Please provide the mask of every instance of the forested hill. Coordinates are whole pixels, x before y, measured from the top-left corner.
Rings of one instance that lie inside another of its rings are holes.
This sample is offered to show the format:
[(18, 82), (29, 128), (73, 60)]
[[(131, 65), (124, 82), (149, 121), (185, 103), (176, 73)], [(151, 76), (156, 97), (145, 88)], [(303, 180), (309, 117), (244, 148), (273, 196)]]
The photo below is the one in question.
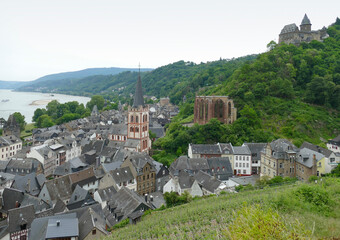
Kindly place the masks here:
[[(52, 92), (56, 87), (60, 86), (64, 86), (65, 83), (70, 83), (72, 84), (79, 81), (81, 84), (81, 79), (91, 77), (95, 78), (98, 76), (103, 76), (104, 79), (108, 76), (116, 75), (123, 72), (129, 71), (133, 72), (137, 72), (140, 70), (137, 68), (120, 68), (113, 67), (109, 68), (90, 68), (82, 70), (77, 71), (67, 72), (60, 73), (47, 75), (30, 82), (26, 82), (25, 86), (19, 88), (16, 90), (23, 91), (41, 91)], [(140, 71), (142, 72), (154, 70), (150, 68), (141, 68)], [(71, 85), (69, 89), (70, 91), (74, 90)]]
[[(299, 46), (283, 44), (278, 45), (272, 42), (268, 45), (270, 50), (260, 55), (253, 61), (244, 64), (233, 72), (229, 78), (224, 78), (225, 69), (218, 66), (213, 66), (202, 71), (190, 79), (203, 79), (203, 87), (207, 82), (208, 87), (201, 89), (195, 93), (202, 95), (228, 95), (233, 99), (238, 111), (238, 120), (231, 125), (224, 125), (214, 121), (206, 125), (200, 126), (196, 125), (190, 128), (184, 127), (181, 123), (192, 121), (193, 115), (194, 97), (188, 98), (186, 103), (182, 104), (180, 113), (169, 126), (166, 137), (155, 142), (154, 147), (166, 151), (160, 153), (159, 159), (164, 158), (166, 154), (179, 155), (187, 152), (188, 143), (207, 143), (230, 142), (236, 145), (240, 145), (245, 142), (268, 142), (281, 137), (289, 139), (298, 146), (307, 141), (324, 146), (327, 140), (340, 134), (340, 21), (338, 18), (336, 22), (328, 28), (329, 37), (322, 42), (315, 41), (304, 43)], [(178, 97), (175, 93), (169, 96), (176, 102)], [(187, 88), (183, 87), (179, 91), (180, 97)], [(212, 86), (210, 79), (214, 80)]]
[[(177, 104), (181, 102), (183, 96), (192, 97), (199, 88), (211, 86), (227, 79), (234, 71), (245, 63), (255, 59), (256, 55), (227, 60), (220, 60), (206, 63), (196, 64), (192, 62), (179, 61), (156, 69), (152, 71), (141, 72), (142, 82), (145, 94), (160, 97), (170, 96), (172, 101)], [(90, 96), (96, 94), (100, 94), (113, 101), (118, 95), (127, 96), (134, 92), (136, 81), (138, 77), (138, 72), (126, 71), (115, 75), (99, 75), (89, 76), (82, 78), (53, 80), (40, 82), (40, 81), (34, 83), (18, 89), (20, 91), (31, 91), (54, 92), (69, 94)]]

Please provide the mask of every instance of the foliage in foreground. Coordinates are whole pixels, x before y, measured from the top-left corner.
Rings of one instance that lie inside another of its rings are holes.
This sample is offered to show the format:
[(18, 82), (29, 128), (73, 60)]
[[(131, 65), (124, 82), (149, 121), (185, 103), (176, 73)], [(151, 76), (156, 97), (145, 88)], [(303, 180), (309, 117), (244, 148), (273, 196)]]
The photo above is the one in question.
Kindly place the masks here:
[[(295, 232), (295, 239), (318, 238), (330, 238), (340, 236), (340, 179), (334, 178), (323, 178), (323, 181), (318, 181), (318, 184), (312, 184), (308, 185), (299, 183), (293, 185), (268, 188), (261, 190), (248, 191), (235, 194), (225, 194), (208, 198), (193, 199), (192, 202), (160, 211), (154, 211), (150, 214), (144, 217), (143, 220), (135, 225), (129, 225), (123, 228), (113, 231), (111, 236), (106, 239), (167, 239), (171, 238), (182, 239), (224, 239), (228, 238), (228, 232), (237, 232), (237, 228), (233, 228), (233, 224), (238, 224), (242, 220), (246, 235), (242, 235), (239, 239), (255, 239), (249, 234), (256, 232), (256, 227), (252, 225), (250, 219), (262, 219), (267, 222), (273, 227), (276, 222), (282, 231), (284, 237), (280, 239), (288, 239)], [(302, 197), (306, 192), (306, 188), (312, 189), (307, 191), (315, 193), (319, 195), (327, 192), (327, 200), (323, 199), (324, 205), (320, 204), (314, 198)], [(274, 239), (272, 238), (258, 237), (261, 239)], [(268, 218), (271, 214), (274, 218)]]

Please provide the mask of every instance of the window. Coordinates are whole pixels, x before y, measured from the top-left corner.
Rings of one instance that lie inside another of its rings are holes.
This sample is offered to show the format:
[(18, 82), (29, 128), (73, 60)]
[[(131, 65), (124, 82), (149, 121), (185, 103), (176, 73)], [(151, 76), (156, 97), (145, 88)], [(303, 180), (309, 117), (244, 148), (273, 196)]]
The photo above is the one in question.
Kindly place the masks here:
[(136, 117), (136, 121), (138, 124), (139, 120), (139, 117), (137, 115)]
[(245, 163), (243, 163), (243, 167), (245, 167)]
[(238, 174), (242, 173), (241, 172), (240, 168), (239, 170), (238, 168)]
[(243, 174), (246, 174), (246, 170), (243, 170)]
[(279, 168), (283, 168), (283, 163), (280, 163), (279, 166)]
[(96, 235), (96, 229), (93, 229), (92, 231), (92, 235)]
[(246, 164), (247, 168), (249, 168), (249, 163)]
[(238, 156), (236, 156), (236, 160), (238, 160)]
[(321, 162), (320, 163), (319, 161), (318, 166), (321, 167)]
[(238, 163), (237, 162), (235, 166), (238, 167)]
[(331, 163), (335, 162), (335, 158), (330, 158), (330, 161)]
[(132, 115), (131, 118), (130, 122), (133, 122), (134, 119)]

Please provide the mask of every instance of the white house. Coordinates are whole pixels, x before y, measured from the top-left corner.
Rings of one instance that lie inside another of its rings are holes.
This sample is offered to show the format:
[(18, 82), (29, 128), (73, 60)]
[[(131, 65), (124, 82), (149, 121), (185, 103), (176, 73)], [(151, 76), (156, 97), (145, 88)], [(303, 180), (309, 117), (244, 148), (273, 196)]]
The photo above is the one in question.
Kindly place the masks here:
[(163, 189), (163, 193), (168, 192), (176, 192), (180, 195), (184, 193), (185, 191), (189, 192), (191, 196), (203, 196), (203, 192), (197, 181), (195, 180), (193, 176), (190, 176), (187, 172), (183, 171), (180, 171), (178, 175), (173, 177), (164, 185)]
[(13, 135), (9, 136), (3, 137), (0, 137), (0, 160), (7, 160), (9, 159), (22, 149), (22, 142), (20, 139)]

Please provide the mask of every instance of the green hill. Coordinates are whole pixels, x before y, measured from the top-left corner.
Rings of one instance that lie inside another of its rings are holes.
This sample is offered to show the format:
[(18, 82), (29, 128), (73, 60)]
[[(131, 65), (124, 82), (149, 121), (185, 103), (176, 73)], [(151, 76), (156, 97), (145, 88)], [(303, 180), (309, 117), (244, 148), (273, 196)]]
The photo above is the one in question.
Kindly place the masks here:
[[(233, 99), (238, 111), (238, 120), (231, 125), (223, 125), (214, 120), (205, 126), (196, 125), (190, 128), (185, 127), (179, 124), (193, 120), (193, 112), (194, 94), (191, 94), (186, 103), (181, 105), (181, 112), (169, 126), (166, 137), (155, 142), (154, 148), (166, 151), (159, 155), (154, 156), (159, 160), (166, 159), (165, 163), (169, 163), (169, 156), (173, 158), (183, 153), (187, 153), (188, 143), (206, 143), (229, 142), (239, 146), (244, 142), (268, 142), (281, 137), (289, 139), (299, 147), (305, 141), (324, 146), (327, 140), (340, 134), (340, 21), (338, 18), (336, 22), (328, 28), (329, 37), (322, 42), (314, 41), (310, 43), (303, 43), (299, 46), (282, 44), (278, 45), (272, 42), (268, 45), (271, 50), (260, 55), (253, 61), (244, 64), (232, 72), (231, 76), (218, 80), (225, 69), (219, 66), (212, 66), (200, 72), (190, 79), (218, 79), (213, 83), (195, 92), (200, 95), (228, 95)], [(178, 98), (176, 94), (169, 96), (176, 102)], [(182, 89), (179, 94), (184, 94)], [(208, 80), (204, 80), (202, 85)]]
[(330, 239), (340, 236), (340, 179), (332, 178), (324, 178), (321, 183), (308, 185), (299, 183), (295, 185), (275, 187), (259, 190), (242, 192), (235, 194), (228, 194), (197, 199), (187, 204), (159, 211), (152, 211), (151, 214), (146, 214), (139, 223), (114, 230), (106, 239), (322, 239)]

